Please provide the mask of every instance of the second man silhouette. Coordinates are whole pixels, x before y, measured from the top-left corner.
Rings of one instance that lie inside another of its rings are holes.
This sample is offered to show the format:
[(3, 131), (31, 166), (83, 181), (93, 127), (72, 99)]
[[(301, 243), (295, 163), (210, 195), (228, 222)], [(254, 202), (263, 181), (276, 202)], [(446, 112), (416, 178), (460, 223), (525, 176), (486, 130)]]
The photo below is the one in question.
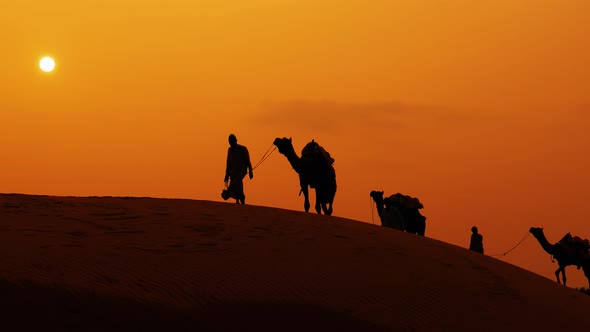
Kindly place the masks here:
[(476, 252), (483, 254), (484, 253), (483, 242), (483, 237), (479, 232), (478, 234), (478, 229), (475, 225), (471, 228), (472, 234), (470, 240), (470, 245), (469, 249)]

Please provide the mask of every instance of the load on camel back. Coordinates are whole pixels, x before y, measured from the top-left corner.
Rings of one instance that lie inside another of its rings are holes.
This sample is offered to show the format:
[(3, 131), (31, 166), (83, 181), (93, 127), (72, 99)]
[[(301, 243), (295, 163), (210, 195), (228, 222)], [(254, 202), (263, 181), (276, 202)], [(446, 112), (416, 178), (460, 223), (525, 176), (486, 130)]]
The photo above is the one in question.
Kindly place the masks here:
[(421, 214), (419, 210), (425, 208), (418, 198), (398, 193), (385, 197), (383, 191), (378, 191), (374, 190), (370, 192), (370, 196), (376, 204), (377, 210), (382, 226), (388, 227), (423, 236), (425, 235), (426, 223), (426, 217)]
[(569, 232), (557, 243), (560, 247), (566, 253), (571, 257), (574, 257), (577, 263), (578, 270), (582, 264), (584, 260), (590, 259), (590, 241), (587, 239), (583, 239), (577, 236), (572, 236)]
[(307, 144), (302, 150), (301, 155), (302, 158), (309, 156), (316, 156), (314, 155), (320, 156), (325, 160), (327, 164), (331, 166), (333, 165), (335, 160), (331, 156), (329, 152), (325, 150), (325, 149), (312, 139), (312, 141)]
[(420, 209), (424, 208), (423, 204), (419, 200), (417, 197), (413, 197), (399, 193), (391, 195), (383, 200), (387, 206), (388, 201), (399, 206), (403, 208), (410, 209)]

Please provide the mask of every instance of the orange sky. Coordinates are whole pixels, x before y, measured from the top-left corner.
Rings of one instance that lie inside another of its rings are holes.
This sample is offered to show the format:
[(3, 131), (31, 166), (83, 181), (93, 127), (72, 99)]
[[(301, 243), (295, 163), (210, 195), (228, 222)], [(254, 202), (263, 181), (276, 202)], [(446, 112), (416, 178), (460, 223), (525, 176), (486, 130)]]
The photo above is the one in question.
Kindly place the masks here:
[[(276, 137), (291, 136), (298, 152), (312, 137), (328, 149), (336, 160), (338, 187), (334, 215), (371, 222), (370, 190), (379, 189), (389, 194), (400, 192), (418, 197), (424, 202), (428, 237), (467, 247), (472, 224), (479, 226), (488, 254), (502, 253), (515, 244), (533, 226), (543, 226), (550, 241), (557, 241), (566, 231), (589, 239), (590, 137), (590, 23), (587, 19), (590, 3), (586, 0), (492, 0), (333, 1), (323, 0), (179, 1), (39, 1), (25, 0), (0, 6), (0, 95), (2, 156), (0, 166), (0, 192), (66, 195), (132, 195), (220, 200), (228, 133), (236, 133), (240, 143), (248, 146), (255, 164)], [(301, 210), (297, 176), (284, 157), (276, 153), (256, 170), (254, 180), (245, 182), (248, 203)], [(549, 278), (557, 267), (532, 238), (503, 259)], [(57, 68), (51, 75), (40, 72), (36, 62), (45, 54), (56, 58)], [(586, 286), (582, 272), (570, 267), (567, 276), (571, 286)]]

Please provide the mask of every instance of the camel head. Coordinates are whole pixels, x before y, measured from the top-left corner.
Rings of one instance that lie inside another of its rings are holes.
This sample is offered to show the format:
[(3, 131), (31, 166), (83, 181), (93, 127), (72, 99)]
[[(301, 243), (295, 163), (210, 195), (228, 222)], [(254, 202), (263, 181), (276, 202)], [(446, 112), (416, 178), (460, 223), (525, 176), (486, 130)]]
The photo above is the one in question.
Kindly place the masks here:
[(371, 191), (370, 193), (370, 197), (375, 201), (379, 203), (381, 203), (383, 202), (383, 198), (384, 192), (382, 191)]
[(535, 227), (531, 227), (529, 231), (531, 233), (534, 235), (537, 234), (541, 234), (539, 233), (543, 232), (543, 228)]
[(379, 198), (379, 196), (382, 200), (383, 198), (384, 192), (382, 191), (371, 191), (370, 193), (370, 197), (375, 198)]
[[(535, 238), (536, 239), (541, 242), (546, 242), (550, 244), (548, 245), (551, 245), (545, 236), (545, 233), (543, 233), (543, 227), (531, 227), (529, 230), (529, 231)], [(554, 252), (550, 253), (552, 254), (552, 255), (556, 253)]]
[(276, 138), (273, 143), (277, 148), (279, 152), (280, 153), (284, 155), (287, 153), (291, 153), (295, 151), (294, 150), (292, 143), (292, 139), (290, 138), (282, 137), (284, 138)]
[(559, 260), (560, 259), (556, 256), (560, 256), (564, 253), (561, 252), (560, 246), (557, 243), (555, 244), (550, 243), (546, 238), (542, 228), (538, 227), (531, 227), (529, 231), (539, 242), (545, 251), (550, 254), (554, 256), (555, 256), (555, 258)]

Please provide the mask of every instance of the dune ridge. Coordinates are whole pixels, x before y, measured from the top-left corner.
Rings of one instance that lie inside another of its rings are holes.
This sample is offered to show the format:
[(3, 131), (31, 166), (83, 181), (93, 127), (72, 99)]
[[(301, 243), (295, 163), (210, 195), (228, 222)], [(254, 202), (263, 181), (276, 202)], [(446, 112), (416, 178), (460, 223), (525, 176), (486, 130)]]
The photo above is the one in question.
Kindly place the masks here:
[(4, 326), (19, 329), (110, 331), (230, 330), (288, 331), (337, 329), (351, 331), (436, 331), (561, 330), (589, 325), (590, 297), (538, 275), (501, 261), (443, 242), (352, 220), (275, 208), (206, 201), (141, 197), (61, 197), (0, 193), (0, 289)]

